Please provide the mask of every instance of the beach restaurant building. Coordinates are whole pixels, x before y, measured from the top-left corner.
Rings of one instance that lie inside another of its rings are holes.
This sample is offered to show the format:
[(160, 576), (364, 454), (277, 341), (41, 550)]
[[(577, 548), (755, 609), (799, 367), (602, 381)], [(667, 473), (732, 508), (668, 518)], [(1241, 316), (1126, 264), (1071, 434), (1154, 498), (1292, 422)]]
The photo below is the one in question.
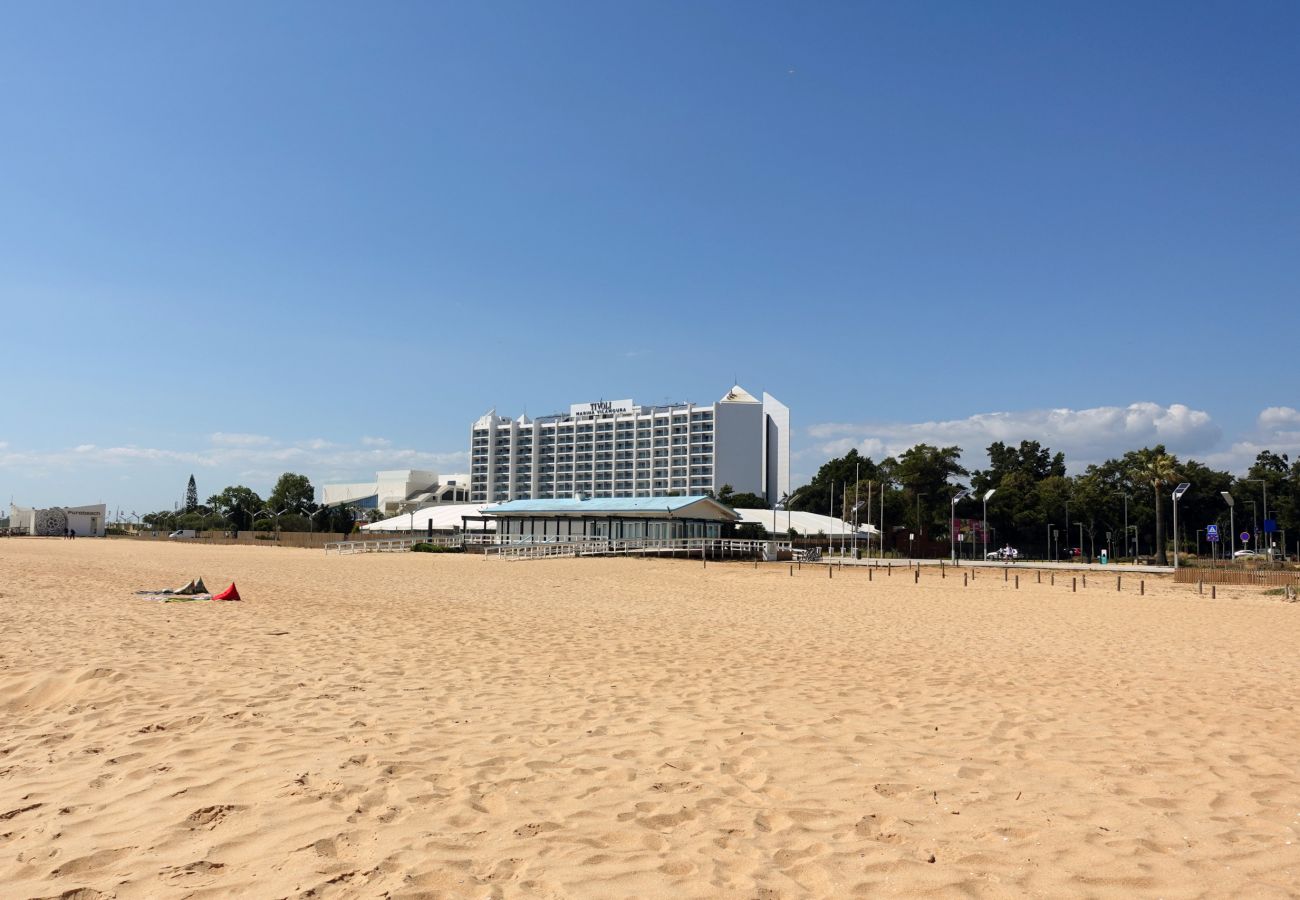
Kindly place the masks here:
[(69, 531), (78, 536), (104, 537), (107, 514), (107, 506), (103, 504), (69, 507), (31, 508), (18, 506), (11, 503), (9, 525), (11, 532), (36, 536), (66, 536)]
[(496, 521), (499, 540), (506, 543), (529, 542), (559, 542), (589, 540), (715, 538), (722, 536), (723, 527), (738, 522), (741, 517), (728, 507), (707, 496), (518, 500), (491, 505), (481, 510), (484, 516)]

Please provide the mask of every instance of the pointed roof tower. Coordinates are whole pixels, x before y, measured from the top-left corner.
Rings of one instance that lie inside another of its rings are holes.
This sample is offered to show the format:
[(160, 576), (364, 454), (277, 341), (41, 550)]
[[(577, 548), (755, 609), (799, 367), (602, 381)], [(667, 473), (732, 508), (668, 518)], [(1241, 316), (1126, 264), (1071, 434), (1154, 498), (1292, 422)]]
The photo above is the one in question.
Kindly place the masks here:
[(719, 402), (754, 403), (760, 402), (755, 397), (738, 384), (735, 384)]

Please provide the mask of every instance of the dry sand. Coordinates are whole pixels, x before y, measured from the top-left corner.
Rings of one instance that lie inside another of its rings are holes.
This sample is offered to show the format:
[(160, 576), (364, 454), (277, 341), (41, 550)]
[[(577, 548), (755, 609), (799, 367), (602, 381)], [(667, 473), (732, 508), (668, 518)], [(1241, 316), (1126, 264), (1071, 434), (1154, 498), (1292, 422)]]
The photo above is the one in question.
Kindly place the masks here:
[[(970, 588), (926, 570), (921, 580), (819, 570), (635, 560), (505, 562), (439, 554), (325, 557), (320, 551), (21, 539), (0, 541), (0, 881), (2, 897), (514, 897), (1189, 896), (1290, 897), (1300, 892), (1299, 606), (1235, 587), (1216, 600), (1149, 578), (1146, 598), (1095, 575), (1080, 593), (1023, 579), (1019, 592), (991, 573)], [(236, 578), (246, 603), (159, 604), (132, 597), (133, 590), (179, 584), (196, 574), (217, 590)]]

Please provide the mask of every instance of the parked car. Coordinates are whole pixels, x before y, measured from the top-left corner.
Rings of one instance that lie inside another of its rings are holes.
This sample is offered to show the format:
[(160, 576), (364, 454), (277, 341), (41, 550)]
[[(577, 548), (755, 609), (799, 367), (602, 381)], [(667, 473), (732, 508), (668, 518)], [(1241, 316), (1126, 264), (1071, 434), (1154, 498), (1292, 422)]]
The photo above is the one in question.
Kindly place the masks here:
[(1008, 546), (996, 550), (990, 551), (986, 554), (986, 560), (1013, 561), (1019, 558), (1019, 553), (1017, 549)]
[(1233, 555), (1233, 559), (1266, 559), (1265, 554), (1249, 549), (1237, 550)]
[(177, 530), (168, 535), (169, 539), (195, 539), (197, 535), (195, 530)]

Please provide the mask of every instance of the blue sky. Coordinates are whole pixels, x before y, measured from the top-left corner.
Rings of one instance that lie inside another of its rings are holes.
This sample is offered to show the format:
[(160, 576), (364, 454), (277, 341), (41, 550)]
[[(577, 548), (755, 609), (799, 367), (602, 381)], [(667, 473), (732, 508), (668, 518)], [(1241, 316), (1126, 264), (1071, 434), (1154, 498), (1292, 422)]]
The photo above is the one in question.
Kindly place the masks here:
[(470, 421), (487, 409), (538, 414), (595, 398), (717, 400), (734, 379), (786, 401), (795, 417), (796, 477), (854, 444), (878, 455), (919, 439), (955, 440), (975, 454), (991, 439), (1041, 438), (1082, 461), (1162, 438), (1181, 451), (1237, 468), (1260, 444), (1300, 452), (1296, 290), (1300, 282), (1300, 8), (1292, 3), (1119, 4), (271, 3), (92, 5), (7, 3), (0, 38), (0, 359), (9, 378), (0, 402), (0, 491), (20, 502), (171, 506), (193, 470), (204, 495), (234, 481), (263, 490), (286, 468), (321, 480), (363, 478), (378, 467), (463, 468)]

